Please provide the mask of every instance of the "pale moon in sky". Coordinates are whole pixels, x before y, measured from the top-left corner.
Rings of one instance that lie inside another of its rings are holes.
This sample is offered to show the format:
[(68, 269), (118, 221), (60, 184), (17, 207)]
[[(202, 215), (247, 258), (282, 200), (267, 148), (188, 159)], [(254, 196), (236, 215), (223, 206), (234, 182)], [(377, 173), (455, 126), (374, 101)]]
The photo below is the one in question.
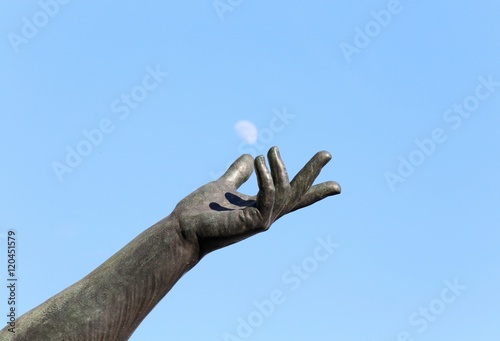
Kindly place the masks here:
[(248, 143), (250, 144), (254, 144), (257, 140), (258, 136), (258, 130), (256, 126), (252, 122), (244, 120), (240, 121), (235, 124), (235, 129), (239, 136)]

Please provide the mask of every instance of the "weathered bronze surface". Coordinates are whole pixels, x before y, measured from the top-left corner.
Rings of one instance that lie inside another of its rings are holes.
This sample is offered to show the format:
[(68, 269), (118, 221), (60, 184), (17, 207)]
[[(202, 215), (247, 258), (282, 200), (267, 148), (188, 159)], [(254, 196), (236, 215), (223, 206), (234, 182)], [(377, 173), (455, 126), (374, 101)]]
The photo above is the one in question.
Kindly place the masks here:
[[(76, 340), (80, 341), (101, 340), (127, 340), (145, 317), (185, 273), (193, 267), (208, 253), (267, 230), (276, 220), (286, 214), (341, 192), (339, 184), (333, 181), (312, 185), (322, 169), (331, 159), (330, 153), (323, 151), (316, 154), (300, 171), (291, 182), (276, 146), (268, 151), (269, 170), (262, 155), (254, 159), (249, 155), (243, 155), (236, 160), (222, 177), (201, 187), (180, 201), (171, 214), (143, 232), (109, 259), (84, 278), (20, 317), (16, 323), (15, 334), (4, 328), (0, 333), (0, 340), (39, 341)], [(236, 191), (253, 173), (255, 167), (259, 190), (257, 195), (251, 196)]]

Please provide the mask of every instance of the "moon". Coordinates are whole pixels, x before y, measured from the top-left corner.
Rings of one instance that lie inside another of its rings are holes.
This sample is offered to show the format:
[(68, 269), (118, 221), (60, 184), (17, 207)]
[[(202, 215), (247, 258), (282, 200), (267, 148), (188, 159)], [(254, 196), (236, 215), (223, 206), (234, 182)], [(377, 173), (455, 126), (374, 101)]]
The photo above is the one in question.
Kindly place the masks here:
[(235, 129), (238, 134), (243, 140), (249, 144), (253, 144), (257, 141), (258, 135), (258, 130), (256, 126), (252, 122), (244, 120), (240, 120), (242, 121), (238, 121), (235, 125)]

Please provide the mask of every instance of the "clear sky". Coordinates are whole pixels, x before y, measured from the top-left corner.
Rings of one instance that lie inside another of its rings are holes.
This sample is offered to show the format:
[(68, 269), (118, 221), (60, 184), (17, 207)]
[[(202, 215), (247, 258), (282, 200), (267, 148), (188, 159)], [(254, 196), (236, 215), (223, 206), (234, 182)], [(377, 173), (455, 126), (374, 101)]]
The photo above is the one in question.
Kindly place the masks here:
[[(119, 2), (43, 0), (0, 3), (0, 109), (2, 132), (0, 136), (0, 211), (1, 253), (6, 255), (6, 231), (15, 230), (17, 239), (18, 312), (24, 313), (86, 275), (145, 229), (170, 213), (177, 202), (196, 188), (218, 177), (241, 153), (262, 154), (277, 144), (292, 177), (317, 150), (328, 150), (334, 156), (317, 181), (336, 180), (342, 185), (342, 194), (280, 219), (269, 231), (207, 256), (184, 277), (138, 328), (131, 340), (322, 340), (326, 341), (467, 340), (496, 341), (500, 340), (500, 236), (498, 130), (500, 123), (500, 3), (496, 1), (318, 1), (312, 2), (223, 0), (219, 1)], [(7, 315), (7, 257), (2, 255), (0, 278), (1, 287), (0, 316)], [(252, 195), (258, 191), (254, 175), (242, 189)]]

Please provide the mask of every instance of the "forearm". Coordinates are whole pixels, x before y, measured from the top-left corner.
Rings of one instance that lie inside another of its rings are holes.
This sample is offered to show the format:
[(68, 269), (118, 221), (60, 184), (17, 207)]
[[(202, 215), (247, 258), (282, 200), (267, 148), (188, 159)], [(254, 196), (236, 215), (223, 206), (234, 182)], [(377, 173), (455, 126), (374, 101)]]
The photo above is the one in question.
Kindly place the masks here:
[[(185, 273), (197, 263), (199, 250), (196, 240), (187, 240), (180, 231), (177, 221), (170, 216), (154, 225), (142, 233), (86, 277), (22, 316), (17, 322), (15, 340), (127, 340), (139, 324), (180, 278)], [(7, 340), (10, 333), (4, 329), (0, 334), (0, 340)]]

